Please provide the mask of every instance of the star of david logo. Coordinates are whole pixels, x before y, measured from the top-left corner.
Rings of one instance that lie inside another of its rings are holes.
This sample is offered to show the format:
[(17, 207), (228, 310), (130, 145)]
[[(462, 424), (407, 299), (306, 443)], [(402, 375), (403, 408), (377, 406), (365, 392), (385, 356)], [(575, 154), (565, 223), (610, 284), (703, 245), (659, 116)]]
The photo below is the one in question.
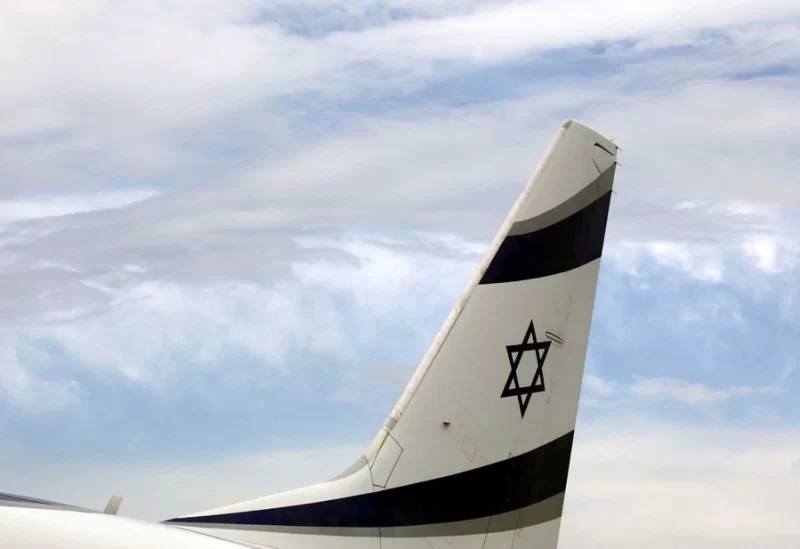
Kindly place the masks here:
[[(543, 373), (543, 366), (551, 344), (550, 341), (539, 342), (537, 339), (532, 319), (521, 344), (511, 345), (506, 346), (511, 370), (500, 398), (512, 397), (516, 396), (519, 404), (521, 416), (523, 418), (532, 394), (546, 391)], [(517, 371), (524, 353), (531, 351), (535, 353), (537, 367), (531, 384), (527, 386), (520, 386)]]

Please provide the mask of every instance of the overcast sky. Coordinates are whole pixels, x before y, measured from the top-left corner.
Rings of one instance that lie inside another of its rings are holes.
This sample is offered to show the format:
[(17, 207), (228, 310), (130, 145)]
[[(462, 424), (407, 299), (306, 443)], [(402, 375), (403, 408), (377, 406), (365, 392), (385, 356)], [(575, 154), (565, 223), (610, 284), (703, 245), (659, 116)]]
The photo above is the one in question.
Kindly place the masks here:
[(800, 535), (800, 403), (800, 347), (800, 4), (795, 0), (499, 1), (449, 0), (74, 0), (0, 3), (0, 490), (101, 508), (112, 493), (124, 495), (122, 514), (159, 520), (327, 478), (349, 464), (378, 429), (561, 122), (572, 117), (596, 128), (622, 146), (600, 279), (560, 548), (796, 549)]

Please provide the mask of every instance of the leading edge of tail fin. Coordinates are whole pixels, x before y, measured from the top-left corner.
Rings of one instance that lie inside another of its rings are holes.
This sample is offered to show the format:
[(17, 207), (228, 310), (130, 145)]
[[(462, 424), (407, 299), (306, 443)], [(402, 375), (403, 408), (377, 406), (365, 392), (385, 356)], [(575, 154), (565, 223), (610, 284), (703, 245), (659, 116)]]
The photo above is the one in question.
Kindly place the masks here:
[(449, 547), (456, 543), (459, 549), (510, 549), (518, 538), (537, 548), (554, 548), (557, 540), (598, 276), (616, 164), (617, 145), (575, 120), (563, 124), (472, 277), (374, 441), (352, 467), (332, 481), (166, 521), (222, 537), (288, 549), (313, 546), (415, 549)]

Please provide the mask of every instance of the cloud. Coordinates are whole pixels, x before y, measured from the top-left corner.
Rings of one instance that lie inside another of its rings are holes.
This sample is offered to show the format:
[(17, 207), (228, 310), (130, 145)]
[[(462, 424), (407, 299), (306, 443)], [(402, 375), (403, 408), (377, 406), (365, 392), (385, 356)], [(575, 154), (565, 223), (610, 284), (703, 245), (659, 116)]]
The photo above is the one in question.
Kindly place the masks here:
[(797, 241), (792, 239), (773, 235), (753, 235), (745, 241), (742, 245), (745, 254), (752, 259), (757, 267), (764, 272), (773, 274), (794, 268), (800, 258), (800, 248)]
[(58, 414), (66, 408), (78, 406), (81, 402), (82, 395), (80, 384), (73, 380), (37, 375), (45, 358), (35, 348), (17, 343), (15, 335), (0, 331), (0, 389), (6, 400), (12, 398), (16, 406), (32, 417), (46, 417), (50, 414)]
[[(715, 168), (742, 181), (756, 171), (754, 161), (769, 152), (771, 159), (792, 162), (791, 141), (777, 139), (776, 130), (790, 137), (797, 127), (791, 83), (748, 80), (749, 86), (729, 87), (714, 81), (791, 65), (797, 54), (796, 6), (776, 0), (755, 3), (738, 0), (723, 11), (708, 2), (619, 3), (600, 8), (586, 1), (484, 3), (359, 2), (344, 8), (324, 2), (287, 3), (245, 0), (216, 5), (183, 1), (170, 3), (142, 2), (127, 7), (86, 0), (66, 7), (47, 4), (35, 9), (6, 6), (0, 20), (9, 45), (4, 56), (10, 83), (1, 94), (3, 193), (21, 189), (60, 192), (65, 188), (101, 188), (139, 181), (152, 187), (182, 188), (233, 180), (243, 165), (251, 167), (255, 160), (308, 152), (305, 145), (340, 129), (354, 126), (363, 115), (385, 114), (389, 122), (410, 105), (444, 108), (463, 99), (468, 102), (537, 96), (532, 102), (561, 117), (563, 111), (579, 114), (591, 105), (590, 118), (620, 137), (628, 136), (627, 151), (637, 142), (652, 143), (660, 174), (674, 176), (674, 168), (664, 172), (664, 145), (700, 152), (712, 136), (722, 144), (746, 132), (754, 145), (770, 140), (763, 148), (741, 150), (749, 170), (715, 160)], [(536, 122), (522, 116), (520, 130), (552, 133), (540, 123), (557, 124), (555, 117)], [(699, 80), (713, 79), (674, 101), (668, 89)], [(452, 134), (463, 139), (482, 134), (477, 128)], [(366, 137), (357, 144), (362, 147), (388, 142)], [(516, 119), (511, 112), (497, 127), (504, 129)], [(307, 34), (281, 25), (310, 25)], [(739, 106), (746, 100), (751, 117), (744, 117)], [(588, 72), (569, 70), (576, 65), (589, 68)], [(312, 27), (328, 25), (321, 36)], [(480, 82), (494, 81), (489, 90)]]
[(604, 379), (602, 377), (589, 373), (584, 374), (583, 386), (595, 395), (608, 396), (612, 395), (616, 391), (615, 383)]
[(685, 420), (704, 420), (709, 413), (727, 421), (745, 421), (761, 406), (762, 414), (792, 422), (798, 410), (789, 397), (795, 389), (796, 381), (790, 373), (798, 357), (792, 342), (796, 337), (796, 268), (777, 273), (766, 273), (737, 250), (738, 241), (715, 251), (725, 276), (719, 281), (709, 281), (683, 269), (681, 265), (663, 265), (643, 247), (635, 259), (636, 270), (609, 257), (601, 272), (590, 339), (585, 396), (590, 407), (587, 413), (604, 417), (631, 414)]
[(723, 389), (718, 389), (699, 383), (693, 383), (686, 380), (666, 378), (647, 378), (637, 376), (636, 380), (628, 389), (629, 394), (637, 397), (659, 399), (673, 399), (691, 405), (706, 405), (722, 403), (737, 397), (758, 394), (775, 394), (780, 393), (784, 390), (778, 386), (764, 386), (760, 387), (746, 386), (733, 386)]
[[(733, 385), (721, 388), (695, 381), (670, 377), (651, 377), (634, 373), (632, 382), (606, 379), (596, 374), (585, 373), (583, 385), (586, 394), (582, 396), (581, 404), (590, 410), (603, 409), (619, 412), (622, 408), (638, 410), (640, 417), (665, 413), (659, 408), (651, 407), (649, 411), (645, 410), (651, 402), (677, 403), (712, 411), (717, 418), (732, 417), (729, 413), (724, 415), (719, 406), (739, 399), (737, 408), (749, 410), (749, 416), (746, 420), (760, 419), (772, 422), (782, 422), (782, 417), (770, 405), (748, 404), (744, 397), (756, 397), (762, 395), (781, 395), (786, 391), (785, 383), (791, 370), (784, 369), (778, 376), (782, 384), (756, 386), (748, 385)], [(666, 409), (670, 416), (680, 416), (675, 408)]]
[(664, 241), (654, 241), (645, 244), (646, 251), (650, 253), (658, 263), (667, 266), (682, 269), (698, 279), (716, 283), (722, 279), (722, 267), (718, 250), (713, 250), (710, 255), (707, 250), (696, 250), (690, 251), (689, 244)]
[(623, 213), (610, 220), (612, 236), (607, 253), (608, 258), (626, 272), (635, 275), (639, 273), (638, 263), (646, 258), (666, 267), (680, 270), (698, 280), (713, 283), (735, 281), (739, 272), (728, 263), (732, 257), (768, 275), (775, 275), (793, 270), (798, 262), (800, 245), (794, 235), (796, 222), (790, 213), (778, 207), (756, 202), (740, 201), (721, 201), (717, 202), (685, 201), (671, 204), (662, 204), (657, 211), (647, 211), (645, 223), (645, 211)]
[(793, 509), (799, 504), (797, 491), (790, 487), (800, 482), (800, 448), (796, 443), (796, 432), (772, 429), (732, 429), (724, 427), (691, 427), (660, 422), (637, 425), (629, 420), (621, 425), (591, 424), (579, 429), (574, 452), (559, 544), (567, 548), (601, 547), (640, 547), (667, 548), (679, 545), (690, 548), (742, 548), (756, 546), (773, 549), (792, 547), (800, 532), (791, 517)]
[(0, 201), (0, 228), (14, 222), (25, 220), (59, 217), (74, 214), (119, 209), (144, 201), (157, 195), (157, 191), (147, 190), (132, 190), (128, 191), (112, 191), (88, 195), (47, 195), (40, 197), (30, 197), (25, 199)]
[[(14, 360), (0, 363), (0, 407), (7, 416), (7, 444), (24, 446), (34, 453), (46, 453), (56, 446), (62, 459), (69, 460), (102, 453), (125, 459), (203, 453), (210, 440), (233, 450), (249, 445), (254, 433), (251, 422), (261, 416), (257, 439), (271, 445), (282, 439), (299, 440), (317, 432), (319, 438), (352, 437), (351, 422), (369, 409), (377, 416), (385, 413), (404, 386), (414, 366), (477, 262), (464, 242), (453, 236), (406, 235), (394, 239), (352, 234), (338, 238), (332, 236), (300, 239), (299, 248), (315, 252), (292, 260), (284, 275), (269, 283), (232, 281), (198, 285), (147, 281), (150, 271), (127, 265), (116, 279), (99, 280), (84, 273), (74, 275), (87, 284), (85, 296), (64, 290), (71, 301), (60, 308), (54, 300), (30, 300), (22, 318), (18, 312), (6, 318), (0, 346)], [(322, 411), (325, 421), (317, 421), (315, 412), (284, 417), (287, 406)], [(39, 430), (60, 424), (54, 435), (41, 439)], [(203, 431), (192, 427), (203, 416)], [(232, 420), (237, 426), (221, 428)], [(44, 417), (49, 410), (58, 415)]]
[[(259, 440), (301, 440), (309, 436), (346, 437), (373, 429), (366, 411), (381, 416), (391, 407), (479, 260), (481, 245), (450, 234), (398, 232), (390, 233), (326, 233), (287, 239), (295, 248), (285, 257), (286, 267), (260, 280), (151, 281), (154, 265), (122, 264), (112, 277), (62, 271), (85, 290), (84, 294), (64, 285), (58, 295), (10, 301), (18, 310), (5, 309), (2, 347), (12, 359), (0, 367), (0, 383), (11, 443), (41, 453), (57, 447), (64, 461), (101, 453), (123, 458), (204, 453), (210, 439), (232, 451), (250, 445), (255, 418), (259, 418)], [(731, 422), (759, 415), (788, 422), (798, 411), (789, 397), (795, 382), (791, 374), (798, 319), (790, 304), (797, 271), (789, 270), (759, 289), (698, 280), (674, 266), (661, 265), (646, 256), (637, 262), (640, 271), (632, 275), (611, 261), (604, 262), (590, 344), (590, 370), (585, 382), (588, 417), (632, 413), (641, 417), (683, 418), (687, 407), (674, 406), (682, 402)], [(743, 281), (751, 281), (762, 271), (741, 261), (736, 270)], [(57, 433), (42, 440), (37, 434), (54, 423), (47, 410), (59, 412)], [(642, 294), (630, 288), (641, 279), (650, 285)], [(753, 381), (751, 362), (760, 363), (758, 383)], [(310, 411), (284, 418), (286, 407)], [(201, 417), (207, 430), (192, 428)]]
[(371, 29), (354, 35), (344, 34), (331, 37), (332, 44), (368, 46), (370, 51), (406, 60), (467, 60), (475, 62), (498, 62), (536, 50), (592, 44), (599, 41), (633, 39), (678, 30), (684, 33), (759, 21), (778, 20), (798, 15), (798, 9), (780, 0), (755, 4), (746, 0), (738, 0), (729, 5), (729, 9), (720, 10), (711, 1), (691, 2), (654, 2), (646, 4), (623, 2), (602, 6), (582, 0), (567, 2), (516, 2), (479, 9), (472, 13), (451, 16), (436, 20), (399, 22), (386, 29)]

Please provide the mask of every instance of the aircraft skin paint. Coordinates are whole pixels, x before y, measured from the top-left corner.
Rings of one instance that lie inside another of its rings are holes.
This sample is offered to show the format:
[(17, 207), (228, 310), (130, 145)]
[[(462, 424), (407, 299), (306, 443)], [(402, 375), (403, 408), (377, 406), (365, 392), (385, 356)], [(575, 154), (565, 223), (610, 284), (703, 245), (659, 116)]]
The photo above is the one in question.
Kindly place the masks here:
[(57, 547), (106, 548), (182, 547), (206, 549), (252, 546), (285, 549), (555, 549), (557, 542), (603, 243), (616, 165), (617, 146), (596, 132), (573, 120), (564, 123), (478, 266), (472, 278), (374, 441), (347, 471), (324, 483), (151, 524), (106, 514), (65, 509), (54, 504), (26, 505), (0, 499), (0, 546), (39, 549)]

